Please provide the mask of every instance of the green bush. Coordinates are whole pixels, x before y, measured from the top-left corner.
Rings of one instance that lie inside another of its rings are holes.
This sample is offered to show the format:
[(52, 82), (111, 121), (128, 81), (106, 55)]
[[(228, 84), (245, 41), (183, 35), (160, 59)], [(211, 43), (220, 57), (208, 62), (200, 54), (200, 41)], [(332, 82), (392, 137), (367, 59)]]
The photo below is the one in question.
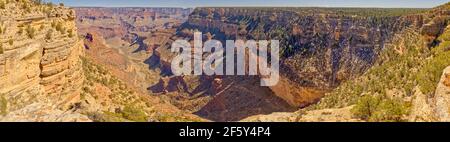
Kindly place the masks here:
[(125, 106), (124, 110), (121, 113), (125, 119), (131, 120), (132, 121), (141, 122), (145, 122), (147, 121), (147, 117), (144, 111), (135, 107), (131, 106)]
[(62, 33), (62, 32), (66, 32), (64, 30), (64, 28), (61, 22), (58, 22), (55, 26), (56, 30)]
[(40, 31), (44, 30), (45, 26), (43, 25), (42, 24), (39, 28), (39, 32)]
[(17, 33), (20, 35), (24, 34), (23, 33), (23, 27), (20, 27)]
[(4, 1), (0, 1), (0, 9), (6, 9), (6, 3)]
[(7, 106), (8, 102), (7, 101), (4, 97), (3, 94), (0, 94), (0, 115), (4, 115), (3, 116), (7, 114)]
[(53, 8), (54, 4), (51, 2), (49, 2), (45, 4), (50, 8)]
[(74, 35), (73, 31), (74, 30), (70, 29), (68, 31), (68, 37), (72, 38)]
[(426, 61), (426, 62), (422, 69), (417, 76), (418, 83), (422, 92), (426, 94), (433, 94), (436, 88), (442, 74), (442, 71), (448, 66), (450, 66), (450, 51), (445, 48), (450, 48), (450, 30), (447, 30), (437, 39), (441, 41), (438, 46), (432, 49), (433, 57)]
[[(343, 83), (337, 88), (323, 99), (317, 107), (320, 108), (331, 108), (348, 106), (357, 103), (361, 96), (361, 94), (379, 94), (382, 96), (386, 95), (386, 91), (395, 89), (401, 91), (405, 96), (409, 96), (413, 95), (413, 90), (419, 83), (418, 75), (427, 73), (430, 71), (423, 71), (422, 67), (426, 64), (427, 59), (429, 59), (433, 52), (428, 48), (423, 48), (423, 39), (414, 32), (404, 32), (401, 37), (410, 37), (406, 38), (394, 39), (393, 42), (397, 46), (389, 46), (381, 51), (378, 57), (378, 61), (368, 70), (361, 76), (353, 80), (350, 80)], [(404, 47), (402, 54), (397, 52), (394, 47), (398, 47), (399, 45)]]
[(23, 3), (21, 8), (25, 10), (25, 12), (30, 13), (31, 13), (32, 10), (30, 5), (27, 3)]
[(353, 115), (358, 118), (365, 120), (368, 120), (373, 116), (377, 109), (381, 101), (381, 97), (367, 96), (363, 96), (365, 97), (361, 97), (359, 101), (357, 102), (355, 106), (352, 110)]
[(35, 35), (36, 30), (34, 29), (35, 28), (30, 25), (28, 25), (26, 29), (27, 35), (27, 36), (32, 39), (36, 36)]
[(92, 112), (87, 114), (88, 117), (95, 122), (122, 122), (127, 121), (123, 118), (122, 118), (121, 114), (114, 113), (110, 112), (105, 112), (101, 113), (97, 112)]
[(51, 28), (49, 31), (48, 30), (45, 36), (45, 39), (48, 40), (52, 39), (53, 31)]
[(0, 54), (3, 54), (4, 53), (3, 44), (0, 43)]
[(14, 40), (13, 39), (9, 39), (8, 44), (9, 42), (10, 47), (11, 46), (14, 44)]
[(383, 100), (379, 105), (377, 111), (376, 110), (370, 120), (371, 121), (376, 121), (395, 122), (399, 122), (406, 121), (403, 117), (409, 114), (409, 108), (410, 108), (408, 104), (402, 101), (398, 100), (386, 99), (387, 100)]
[(366, 121), (381, 122), (399, 122), (404, 121), (404, 116), (408, 115), (410, 107), (409, 107), (408, 103), (404, 102), (400, 100), (386, 98), (381, 96), (376, 96), (368, 95), (360, 98), (354, 107), (351, 111), (354, 116), (358, 118)]
[(52, 21), (51, 26), (52, 28), (56, 28), (57, 24), (56, 21)]

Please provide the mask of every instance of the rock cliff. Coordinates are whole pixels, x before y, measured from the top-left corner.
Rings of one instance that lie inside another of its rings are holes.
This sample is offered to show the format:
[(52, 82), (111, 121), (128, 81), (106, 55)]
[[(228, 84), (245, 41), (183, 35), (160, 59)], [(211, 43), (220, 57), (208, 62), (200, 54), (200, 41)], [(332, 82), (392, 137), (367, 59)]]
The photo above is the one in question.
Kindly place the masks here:
[(211, 32), (215, 39), (223, 40), (226, 39), (271, 39), (280, 40), (280, 49), (284, 58), (282, 61), (282, 74), (301, 86), (316, 87), (324, 89), (334, 88), (347, 79), (357, 76), (371, 67), (377, 58), (378, 52), (385, 47), (396, 33), (408, 27), (415, 26), (420, 27), (422, 23), (420, 15), (402, 16), (405, 15), (420, 12), (420, 10), (407, 12), (397, 12), (394, 10), (386, 13), (399, 13), (398, 15), (394, 14), (384, 14), (380, 9), (371, 9), (370, 11), (378, 13), (377, 17), (371, 14), (363, 14), (367, 10), (363, 10), (359, 13), (353, 12), (359, 9), (342, 9), (342, 10), (322, 8), (313, 9), (309, 8), (197, 8), (191, 15), (189, 20), (179, 29), (183, 33), (188, 33), (186, 29), (197, 29), (205, 33)]
[(31, 104), (40, 103), (52, 104), (58, 108), (65, 109), (79, 98), (79, 94), (83, 81), (83, 73), (79, 56), (83, 56), (83, 45), (77, 35), (74, 19), (75, 19), (75, 12), (71, 9), (63, 7), (26, 0), (19, 1), (1, 0), (4, 5), (0, 9), (0, 45), (0, 96), (2, 99), (1, 109), (4, 114), (22, 109)]
[[(290, 111), (308, 106), (317, 102), (328, 92), (340, 85), (341, 83), (361, 75), (371, 68), (378, 59), (379, 54), (391, 41), (396, 34), (405, 29), (415, 27), (421, 27), (423, 15), (416, 14), (424, 11), (420, 9), (363, 9), (351, 8), (347, 9), (319, 8), (223, 8), (206, 7), (195, 9), (187, 21), (178, 28), (177, 33), (172, 39), (188, 39), (192, 40), (194, 31), (199, 31), (203, 33), (204, 39), (210, 38), (223, 41), (225, 40), (244, 39), (264, 40), (269, 39), (280, 40), (281, 60), (281, 66), (280, 70), (281, 78), (277, 86), (269, 87), (258, 87), (258, 78), (225, 76), (215, 77), (182, 78), (177, 88), (186, 88), (176, 91), (189, 93), (192, 97), (187, 97), (181, 101), (185, 103), (190, 101), (202, 99), (201, 103), (193, 105), (202, 107), (195, 114), (214, 120), (222, 121), (231, 120), (238, 120), (254, 114), (267, 114), (280, 111)], [(159, 53), (162, 61), (170, 61), (171, 56), (167, 54), (169, 48), (161, 48), (155, 49), (155, 53)], [(213, 79), (219, 79), (222, 87), (203, 87), (206, 86), (213, 86)], [(170, 79), (161, 82), (167, 82), (170, 88)], [(202, 93), (189, 90), (200, 90), (202, 88)], [(183, 82), (188, 83), (187, 87), (183, 87)], [(231, 99), (238, 96), (240, 99)], [(258, 90), (256, 91), (244, 91), (246, 90)]]

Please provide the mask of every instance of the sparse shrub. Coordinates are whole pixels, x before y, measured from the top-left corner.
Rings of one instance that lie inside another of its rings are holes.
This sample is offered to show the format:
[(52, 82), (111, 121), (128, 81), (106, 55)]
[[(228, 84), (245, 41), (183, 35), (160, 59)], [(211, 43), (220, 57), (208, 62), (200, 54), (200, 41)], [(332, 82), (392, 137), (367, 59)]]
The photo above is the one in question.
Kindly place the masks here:
[(51, 40), (52, 38), (53, 33), (53, 29), (51, 29), (48, 31), (47, 32), (45, 36), (46, 41), (47, 40)]
[(65, 34), (66, 33), (66, 29), (63, 25), (63, 23), (59, 22), (58, 22), (55, 27), (57, 31), (58, 31), (62, 34)]
[(31, 13), (32, 10), (30, 5), (27, 3), (23, 3), (21, 8), (25, 10), (25, 12), (30, 13)]
[(51, 26), (52, 28), (56, 28), (57, 24), (56, 21), (52, 21)]
[(59, 22), (55, 25), (55, 27), (57, 31), (61, 31), (63, 28), (62, 24), (63, 23)]
[(47, 6), (51, 8), (53, 8), (54, 4), (51, 2), (49, 2), (45, 4), (47, 5)]
[(11, 46), (14, 44), (14, 40), (13, 39), (9, 39), (8, 44), (9, 42), (10, 47)]
[(147, 121), (147, 117), (144, 111), (133, 106), (131, 106), (127, 105), (127, 107), (126, 105), (121, 113), (125, 119), (126, 119), (138, 122), (145, 122)]
[(101, 84), (106, 85), (104, 86), (108, 86), (108, 79), (106, 78), (102, 78), (101, 80)]
[(44, 6), (43, 11), (47, 16), (51, 16), (50, 15), (52, 11), (52, 8), (45, 8)]
[(0, 43), (0, 54), (3, 54), (4, 53), (3, 44)]
[(144, 111), (133, 106), (132, 106), (126, 105), (123, 110), (118, 112), (113, 112), (93, 113), (88, 113), (88, 117), (96, 122), (121, 122), (129, 120), (130, 121), (141, 122), (145, 122), (147, 121), (147, 117)]
[(35, 28), (30, 25), (28, 25), (26, 29), (27, 35), (29, 38), (33, 39), (35, 35), (36, 30), (34, 29)]
[(375, 96), (371, 96), (367, 95), (365, 96), (360, 98), (353, 109), (352, 110), (353, 115), (358, 118), (365, 120), (369, 120), (373, 115), (377, 109), (377, 108), (381, 101), (381, 97)]
[(92, 90), (88, 87), (87, 88), (86, 86), (82, 88), (82, 91), (85, 93), (93, 94)]
[(19, 29), (17, 33), (17, 34), (22, 35), (23, 33), (23, 27), (19, 27)]
[(0, 115), (4, 115), (3, 116), (7, 114), (7, 106), (8, 102), (7, 101), (4, 97), (3, 94), (0, 94)]
[(74, 36), (73, 31), (74, 30), (70, 29), (68, 31), (68, 36), (71, 38)]
[(410, 106), (406, 103), (400, 100), (389, 99), (385, 99), (380, 103), (376, 112), (372, 116), (370, 121), (375, 121), (394, 122), (399, 122), (406, 121), (404, 118), (404, 116), (408, 115)]
[(64, 26), (63, 29), (59, 32), (62, 34), (66, 34), (67, 32), (66, 28)]
[(6, 9), (6, 4), (3, 0), (1, 1), (0, 2), (0, 9)]
[(377, 96), (367, 95), (360, 98), (353, 109), (351, 110), (354, 116), (360, 119), (368, 121), (372, 121), (377, 122), (381, 121), (386, 122), (397, 122), (406, 121), (402, 118), (409, 113), (409, 104), (400, 100), (386, 98), (378, 95)]
[(42, 24), (39, 28), (39, 32), (40, 31), (44, 30), (45, 26), (43, 25)]

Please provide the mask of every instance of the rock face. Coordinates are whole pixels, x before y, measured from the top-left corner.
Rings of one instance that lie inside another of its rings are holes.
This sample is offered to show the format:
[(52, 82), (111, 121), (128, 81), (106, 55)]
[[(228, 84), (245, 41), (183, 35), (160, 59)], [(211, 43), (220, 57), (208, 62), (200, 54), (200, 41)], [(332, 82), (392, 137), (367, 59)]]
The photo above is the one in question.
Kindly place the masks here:
[(435, 8), (431, 11), (428, 14), (426, 19), (424, 19), (424, 24), (421, 29), (421, 34), (424, 35), (427, 41), (426, 44), (429, 48), (438, 44), (437, 37), (444, 31), (448, 24), (448, 20), (450, 19), (449, 14), (450, 16), (449, 4), (446, 4)]
[(445, 82), (448, 82), (450, 74), (450, 66), (444, 70), (441, 78), (438, 84), (434, 94), (432, 97), (427, 96), (422, 93), (418, 87), (414, 90), (415, 94), (412, 103), (412, 108), (411, 113), (409, 117), (409, 121), (416, 122), (450, 122), (450, 86)]
[(281, 74), (300, 86), (310, 87), (314, 87), (322, 89), (331, 89), (339, 85), (341, 82), (359, 75), (371, 67), (376, 60), (378, 52), (385, 47), (396, 33), (408, 27), (415, 26), (422, 27), (422, 16), (418, 15), (404, 16), (400, 15), (388, 16), (382, 16), (383, 12), (379, 12), (380, 17), (376, 17), (370, 14), (366, 15), (355, 13), (341, 13), (337, 10), (330, 9), (288, 8), (284, 9), (280, 8), (197, 8), (191, 15), (189, 20), (179, 30), (182, 35), (190, 35), (189, 29), (197, 29), (205, 34), (209, 32), (218, 40), (233, 39), (250, 39), (261, 40), (271, 39), (280, 40), (280, 48), (283, 58), (281, 66)]
[[(390, 41), (396, 33), (410, 27), (421, 27), (423, 16), (406, 13), (398, 15), (391, 15), (375, 10), (380, 15), (375, 16), (370, 14), (366, 15), (356, 12), (342, 13), (338, 10), (333, 9), (287, 8), (196, 8), (187, 21), (180, 26), (176, 35), (171, 39), (185, 39), (192, 40), (194, 31), (202, 31), (204, 39), (213, 38), (225, 44), (225, 40), (244, 39), (265, 40), (269, 39), (280, 40), (280, 48), (282, 57), (280, 70), (281, 78), (278, 85), (270, 87), (258, 87), (258, 77), (252, 78), (225, 76), (216, 77), (222, 79), (222, 86), (228, 86), (217, 91), (212, 87), (206, 87), (203, 92), (184, 91), (193, 97), (186, 97), (188, 101), (215, 96), (211, 99), (203, 99), (202, 105), (194, 104), (202, 108), (195, 113), (208, 119), (220, 121), (236, 121), (255, 114), (269, 114), (273, 112), (291, 111), (308, 106), (317, 102), (323, 97), (325, 93), (338, 86), (344, 81), (354, 78), (362, 74), (372, 66), (378, 58), (378, 54)], [(213, 86), (206, 76), (193, 79), (185, 78), (181, 81), (190, 85), (187, 90), (192, 90), (207, 86)], [(167, 53), (168, 48), (159, 48), (154, 52), (161, 53)], [(164, 61), (170, 61), (171, 56), (163, 56), (160, 57)], [(356, 9), (343, 9), (351, 11)], [(181, 84), (179, 88), (184, 88)]]
[[(24, 108), (28, 105), (38, 102), (49, 103), (55, 106), (54, 108), (66, 108), (73, 102), (79, 98), (79, 91), (83, 81), (83, 73), (81, 67), (81, 61), (79, 56), (83, 55), (82, 44), (77, 35), (74, 19), (75, 19), (75, 12), (70, 9), (58, 6), (40, 4), (26, 0), (21, 2), (11, 1), (5, 5), (5, 9), (0, 9), (0, 21), (3, 31), (0, 35), (0, 43), (2, 50), (0, 57), (0, 97), (2, 97), (6, 108), (2, 108), (5, 113), (19, 110), (24, 111), (38, 111)], [(47, 121), (55, 120), (49, 118), (41, 121)]]
[[(155, 66), (149, 57), (154, 49), (164, 45), (176, 31), (176, 27), (186, 20), (188, 15), (193, 9), (173, 8), (94, 8), (84, 7), (82, 8), (74, 8), (77, 14), (76, 21), (79, 35), (86, 35), (85, 45), (86, 49), (86, 55), (92, 57), (97, 64), (106, 65), (113, 74), (129, 84), (138, 87), (141, 92), (147, 92), (147, 88), (151, 85), (156, 84), (160, 78), (160, 72), (148, 69)], [(151, 57), (156, 60), (158, 54)]]
[(439, 83), (435, 93), (436, 103), (436, 112), (438, 121), (450, 122), (450, 86), (447, 84), (445, 83), (448, 83), (450, 74), (450, 67), (447, 67), (444, 71), (441, 79)]
[(412, 106), (411, 113), (408, 119), (410, 119), (407, 121), (416, 122), (425, 122), (436, 121), (436, 115), (435, 117), (434, 107), (433, 103), (435, 102), (433, 98), (429, 98), (424, 94), (422, 93), (418, 87), (416, 87), (414, 91), (414, 97), (412, 102)]

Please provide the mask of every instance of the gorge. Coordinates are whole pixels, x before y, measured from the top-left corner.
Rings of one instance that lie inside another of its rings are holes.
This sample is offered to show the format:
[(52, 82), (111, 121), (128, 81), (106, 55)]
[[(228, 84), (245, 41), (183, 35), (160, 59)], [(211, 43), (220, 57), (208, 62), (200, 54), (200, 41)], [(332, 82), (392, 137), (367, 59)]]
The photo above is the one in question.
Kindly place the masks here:
[[(0, 11), (0, 121), (228, 121), (448, 121), (448, 67), (450, 63), (450, 5), (446, 4), (432, 9), (376, 8), (239, 7), (157, 8), (123, 8), (77, 7), (73, 8), (25, 0), (18, 1), (1, 0), (5, 5)], [(213, 39), (221, 41), (230, 40), (280, 40), (280, 82), (274, 86), (260, 86), (260, 76), (174, 76), (170, 64), (176, 53), (171, 52), (171, 44), (179, 38), (193, 42), (195, 32), (202, 32), (203, 41)], [(376, 104), (376, 112), (367, 114), (365, 110)]]

